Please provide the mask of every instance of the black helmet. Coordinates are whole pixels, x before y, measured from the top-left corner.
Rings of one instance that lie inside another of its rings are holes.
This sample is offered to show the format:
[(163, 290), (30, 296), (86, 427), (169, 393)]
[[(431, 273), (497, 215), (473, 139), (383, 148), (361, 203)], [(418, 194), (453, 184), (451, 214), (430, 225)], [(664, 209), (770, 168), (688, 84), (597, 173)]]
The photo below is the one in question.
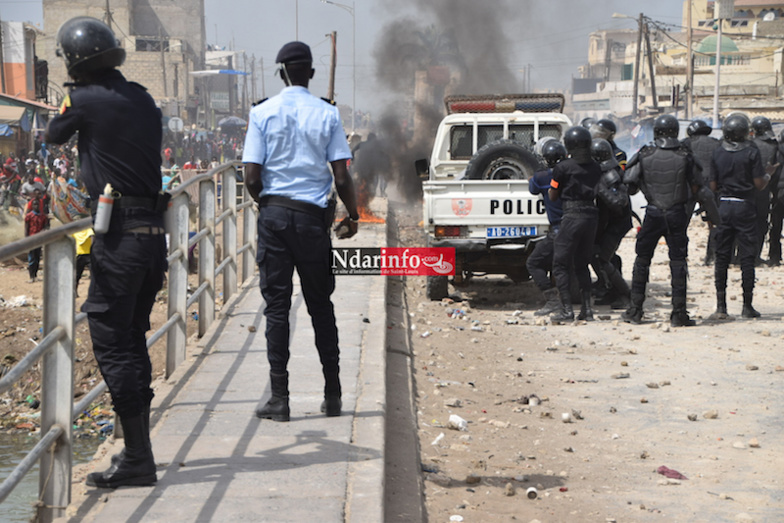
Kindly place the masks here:
[(617, 127), (613, 121), (608, 119), (600, 119), (595, 124), (590, 127), (590, 131), (593, 138), (600, 138), (608, 141), (612, 139), (617, 131)]
[(772, 129), (772, 125), (770, 121), (767, 117), (763, 116), (758, 116), (753, 118), (751, 122), (751, 128), (754, 132), (755, 137), (764, 138), (774, 139), (775, 135)]
[(57, 54), (64, 58), (68, 73), (72, 78), (83, 74), (118, 67), (123, 64), (126, 56), (125, 50), (120, 45), (114, 34), (108, 26), (101, 21), (92, 17), (80, 16), (67, 21), (59, 28), (56, 39)]
[(677, 139), (679, 131), (679, 122), (674, 116), (667, 114), (658, 116), (655, 120), (653, 124), (654, 138), (673, 138)]
[(724, 139), (733, 142), (742, 142), (747, 139), (749, 131), (749, 122), (748, 118), (741, 114), (733, 114), (726, 118), (723, 124), (722, 128)]
[(591, 143), (591, 155), (594, 160), (600, 163), (615, 157), (613, 149), (611, 145), (607, 140), (600, 138), (594, 138)]
[(573, 126), (565, 132), (563, 140), (564, 145), (569, 155), (579, 163), (590, 162), (591, 136), (590, 131), (584, 127), (580, 126)]
[(596, 123), (596, 119), (592, 117), (586, 117), (581, 120), (580, 125), (585, 128), (589, 129)]
[(566, 158), (567, 154), (566, 149), (562, 143), (556, 140), (550, 140), (543, 146), (542, 155), (549, 167), (554, 167), (557, 163)]
[(697, 135), (709, 135), (712, 131), (712, 126), (708, 125), (704, 120), (696, 119), (691, 122), (687, 128), (687, 135), (691, 137)]

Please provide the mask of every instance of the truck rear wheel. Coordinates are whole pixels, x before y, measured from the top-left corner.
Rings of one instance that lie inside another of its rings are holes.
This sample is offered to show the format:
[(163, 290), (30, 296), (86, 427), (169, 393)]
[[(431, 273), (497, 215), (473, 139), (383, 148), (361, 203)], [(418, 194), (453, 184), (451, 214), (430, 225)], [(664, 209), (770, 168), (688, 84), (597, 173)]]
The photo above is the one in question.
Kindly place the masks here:
[(478, 180), (530, 179), (536, 171), (541, 169), (540, 163), (534, 155), (517, 142), (510, 140), (500, 140), (488, 144), (479, 149), (469, 162), (466, 168), (466, 178)]
[(428, 299), (435, 301), (439, 301), (448, 296), (448, 276), (426, 276), (426, 295)]

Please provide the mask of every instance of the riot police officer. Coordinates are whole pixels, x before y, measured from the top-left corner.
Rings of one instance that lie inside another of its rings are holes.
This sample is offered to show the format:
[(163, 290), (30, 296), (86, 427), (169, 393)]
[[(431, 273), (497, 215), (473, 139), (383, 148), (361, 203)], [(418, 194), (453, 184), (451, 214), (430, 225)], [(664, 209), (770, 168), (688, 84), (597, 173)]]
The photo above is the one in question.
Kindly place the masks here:
[(93, 202), (93, 211), (107, 184), (111, 184), (115, 198), (108, 231), (95, 234), (91, 250), (91, 279), (88, 297), (81, 309), (87, 313), (95, 356), (109, 390), (123, 429), (125, 448), (107, 471), (88, 474), (87, 485), (106, 488), (153, 484), (158, 480), (149, 435), (149, 413), (153, 392), (151, 388), (151, 365), (144, 334), (150, 328), (149, 317), (157, 293), (161, 288), (167, 267), (163, 217), (168, 198), (161, 194), (160, 153), (162, 135), (161, 112), (143, 86), (126, 80), (116, 68), (124, 63), (125, 53), (109, 27), (99, 20), (88, 17), (78, 17), (64, 22), (57, 34), (58, 54), (64, 57), (69, 76), (74, 80), (58, 115), (50, 122), (46, 132), (46, 143), (64, 144), (77, 131), (82, 178)]
[[(712, 127), (704, 121), (700, 119), (695, 119), (687, 126), (687, 137), (682, 142), (692, 153), (696, 162), (698, 161), (702, 169), (703, 180), (707, 182), (711, 176), (711, 163), (713, 152), (719, 145), (719, 140), (710, 136), (712, 131)], [(710, 265), (713, 261), (715, 257), (715, 236), (716, 228), (710, 228), (706, 251), (705, 264)]]
[(614, 137), (617, 132), (617, 126), (612, 120), (606, 118), (598, 120), (594, 125), (590, 127), (591, 136), (595, 139), (598, 138), (606, 140), (611, 146), (616, 160), (622, 170), (625, 169), (627, 162), (627, 156), (625, 152), (618, 147), (614, 140)]
[(331, 296), (336, 285), (330, 262), (331, 242), (329, 230), (333, 219), (328, 212), (333, 178), (338, 193), (349, 214), (337, 228), (346, 230), (338, 237), (345, 238), (356, 235), (359, 218), (354, 187), (346, 165), (351, 153), (337, 108), (333, 102), (314, 97), (307, 88), (314, 72), (310, 47), (302, 42), (289, 42), (281, 48), (276, 59), (285, 88), (276, 96), (257, 105), (251, 110), (243, 155), (247, 188), (260, 207), (258, 222), (258, 249), (259, 285), (265, 304), (267, 353), (272, 397), (256, 411), (256, 417), (289, 422), (290, 416), (287, 363), (289, 359), (289, 317), (293, 287), (292, 277), (295, 267), (299, 274), (304, 298), (310, 315), (325, 383), (321, 411), (328, 416), (340, 416), (342, 407), (339, 362), (338, 332)]
[(599, 163), (603, 173), (597, 187), (597, 206), (599, 210), (599, 217), (592, 261), (592, 265), (601, 283), (607, 288), (603, 301), (615, 308), (627, 309), (630, 304), (630, 288), (613, 261), (617, 258), (616, 253), (621, 241), (632, 226), (632, 212), (627, 188), (622, 179), (622, 169), (617, 160), (611, 144), (606, 139), (594, 138), (591, 145), (592, 158)]
[[(672, 312), (670, 318), (672, 326), (692, 326), (696, 323), (689, 318), (686, 308), (688, 240), (686, 233), (689, 221), (688, 206), (692, 193), (702, 205), (708, 206), (714, 202), (713, 196), (703, 183), (699, 167), (695, 163), (691, 154), (678, 140), (679, 123), (673, 115), (661, 115), (654, 120), (654, 143), (644, 146), (628, 163), (624, 178), (632, 195), (641, 189), (648, 202), (645, 217), (637, 238), (631, 293), (631, 306), (621, 315), (624, 321), (637, 324), (642, 322), (643, 306), (651, 261), (659, 239), (664, 235), (669, 251), (672, 293)], [(715, 221), (716, 213), (710, 213)]]
[[(760, 157), (763, 167), (770, 165), (780, 166), (780, 160), (778, 154), (778, 142), (773, 132), (770, 120), (764, 116), (757, 116), (751, 120), (751, 129), (754, 135), (753, 142), (760, 151)], [(757, 212), (756, 226), (758, 235), (755, 261), (756, 265), (762, 263), (761, 254), (768, 228), (771, 205), (771, 190), (776, 189), (780, 175), (780, 167), (777, 167), (771, 174), (771, 182), (766, 188), (755, 193), (755, 200)], [(770, 235), (770, 244), (772, 245), (775, 239), (780, 240), (781, 232), (779, 228), (778, 238), (774, 238), (774, 230)]]
[[(560, 309), (561, 305), (557, 288), (553, 286), (551, 279), (548, 273), (552, 273), (553, 263), (554, 241), (558, 233), (562, 219), (563, 212), (561, 200), (553, 201), (548, 197), (544, 196), (544, 203), (550, 227), (546, 236), (537, 242), (535, 248), (526, 261), (526, 266), (534, 282), (542, 292), (546, 301), (545, 305), (533, 314), (540, 316), (550, 314)], [(558, 141), (551, 139), (542, 146), (542, 155), (548, 165), (548, 169), (536, 173), (529, 181), (529, 190), (533, 195), (546, 195), (552, 180), (552, 170), (558, 163), (566, 158), (567, 154), (565, 147)]]
[(763, 169), (760, 150), (748, 139), (749, 123), (746, 117), (737, 113), (726, 118), (722, 129), (724, 140), (713, 154), (711, 188), (719, 194), (721, 220), (716, 237), (717, 244), (715, 268), (715, 284), (717, 295), (717, 309), (711, 319), (727, 319), (726, 292), (727, 274), (734, 242), (738, 244), (742, 278), (743, 301), (742, 316), (746, 318), (755, 318), (761, 315), (752, 305), (755, 274), (755, 259), (758, 245), (756, 193), (765, 188), (777, 166), (769, 164)]
[[(776, 266), (781, 264), (782, 256), (781, 241), (782, 227), (784, 220), (784, 176), (781, 175), (781, 169), (779, 169), (776, 176), (772, 177), (770, 184), (772, 195), (771, 218), (770, 216), (771, 226), (769, 241), (769, 249), (768, 264), (771, 266)], [(784, 158), (784, 130), (779, 136), (778, 152), (779, 162)]]
[(595, 188), (602, 174), (599, 164), (591, 158), (591, 136), (588, 130), (580, 126), (576, 126), (567, 130), (564, 136), (564, 145), (570, 157), (556, 165), (553, 170), (553, 177), (548, 194), (551, 201), (563, 200), (563, 217), (560, 229), (554, 243), (554, 273), (561, 300), (561, 310), (550, 318), (555, 322), (570, 321), (574, 319), (570, 290), (571, 278), (569, 270), (572, 264), (580, 287), (582, 298), (582, 307), (577, 319), (584, 320), (593, 320), (593, 313), (591, 303), (591, 280), (589, 266), (598, 219), (598, 210), (595, 204)]

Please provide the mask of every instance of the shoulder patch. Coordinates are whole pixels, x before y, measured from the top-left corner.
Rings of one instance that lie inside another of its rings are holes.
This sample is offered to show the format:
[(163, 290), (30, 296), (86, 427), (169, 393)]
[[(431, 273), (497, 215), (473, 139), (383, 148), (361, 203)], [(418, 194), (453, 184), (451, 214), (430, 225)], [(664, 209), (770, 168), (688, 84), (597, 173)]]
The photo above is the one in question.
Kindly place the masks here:
[(252, 102), (252, 107), (254, 107), (263, 103), (269, 99), (270, 98), (264, 98), (262, 99), (257, 101), (253, 103)]
[(639, 154), (641, 157), (645, 157), (650, 155), (656, 151), (657, 150), (657, 146), (652, 142), (645, 145), (640, 149)]
[(67, 109), (71, 107), (71, 103), (70, 96), (68, 93), (63, 100), (60, 108), (59, 112), (61, 115), (65, 113)]
[(133, 86), (142, 89), (143, 91), (147, 91), (148, 89), (144, 86), (136, 82), (130, 81), (128, 83)]
[(336, 102), (333, 100), (329, 99), (325, 97), (321, 97), (321, 101), (322, 100), (327, 103), (334, 106), (336, 105)]

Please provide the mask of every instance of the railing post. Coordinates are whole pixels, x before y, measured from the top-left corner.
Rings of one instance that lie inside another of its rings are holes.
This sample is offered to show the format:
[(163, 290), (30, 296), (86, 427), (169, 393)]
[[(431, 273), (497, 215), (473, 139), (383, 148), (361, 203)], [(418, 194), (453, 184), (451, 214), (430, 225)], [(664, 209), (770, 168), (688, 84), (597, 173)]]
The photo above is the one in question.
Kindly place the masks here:
[[(255, 210), (255, 204), (243, 208), (243, 236), (242, 241), (243, 245), (250, 244), (251, 247), (243, 251), (242, 276), (242, 282), (246, 282), (254, 273), (256, 263), (255, 259), (256, 253), (256, 236), (257, 218)], [(248, 191), (247, 186), (243, 185), (243, 203), (252, 199)]]
[(40, 462), (39, 493), (42, 504), (38, 513), (39, 522), (48, 522), (65, 515), (65, 510), (70, 501), (72, 462), (72, 432), (74, 333), (75, 255), (75, 245), (72, 238), (64, 237), (43, 247), (44, 272), (43, 331), (45, 335), (59, 325), (65, 330), (65, 335), (44, 355), (42, 363), (41, 414), (41, 434), (47, 434), (54, 424), (64, 427), (64, 431), (52, 450), (43, 455)]
[(231, 260), (225, 267), (223, 274), (223, 303), (226, 304), (237, 290), (237, 215), (236, 211), (237, 203), (237, 168), (233, 166), (223, 172), (223, 211), (231, 209), (231, 215), (223, 221), (223, 256)]
[[(208, 281), (208, 286), (198, 299), (199, 306), (198, 335), (203, 336), (214, 320), (215, 314), (215, 269), (216, 265), (215, 242), (216, 188), (213, 180), (202, 180), (199, 185), (199, 231), (207, 228), (210, 232), (207, 236), (201, 239), (199, 243), (198, 269), (199, 275), (199, 285)], [(226, 200), (225, 185), (222, 189), (222, 201)]]
[(170, 262), (168, 277), (168, 318), (178, 313), (180, 318), (167, 333), (166, 377), (168, 378), (185, 358), (187, 335), (186, 324), (187, 320), (188, 256), (189, 199), (187, 193), (182, 193), (172, 199), (165, 216), (167, 232), (169, 236), (169, 249), (170, 255), (180, 251), (180, 256)]

